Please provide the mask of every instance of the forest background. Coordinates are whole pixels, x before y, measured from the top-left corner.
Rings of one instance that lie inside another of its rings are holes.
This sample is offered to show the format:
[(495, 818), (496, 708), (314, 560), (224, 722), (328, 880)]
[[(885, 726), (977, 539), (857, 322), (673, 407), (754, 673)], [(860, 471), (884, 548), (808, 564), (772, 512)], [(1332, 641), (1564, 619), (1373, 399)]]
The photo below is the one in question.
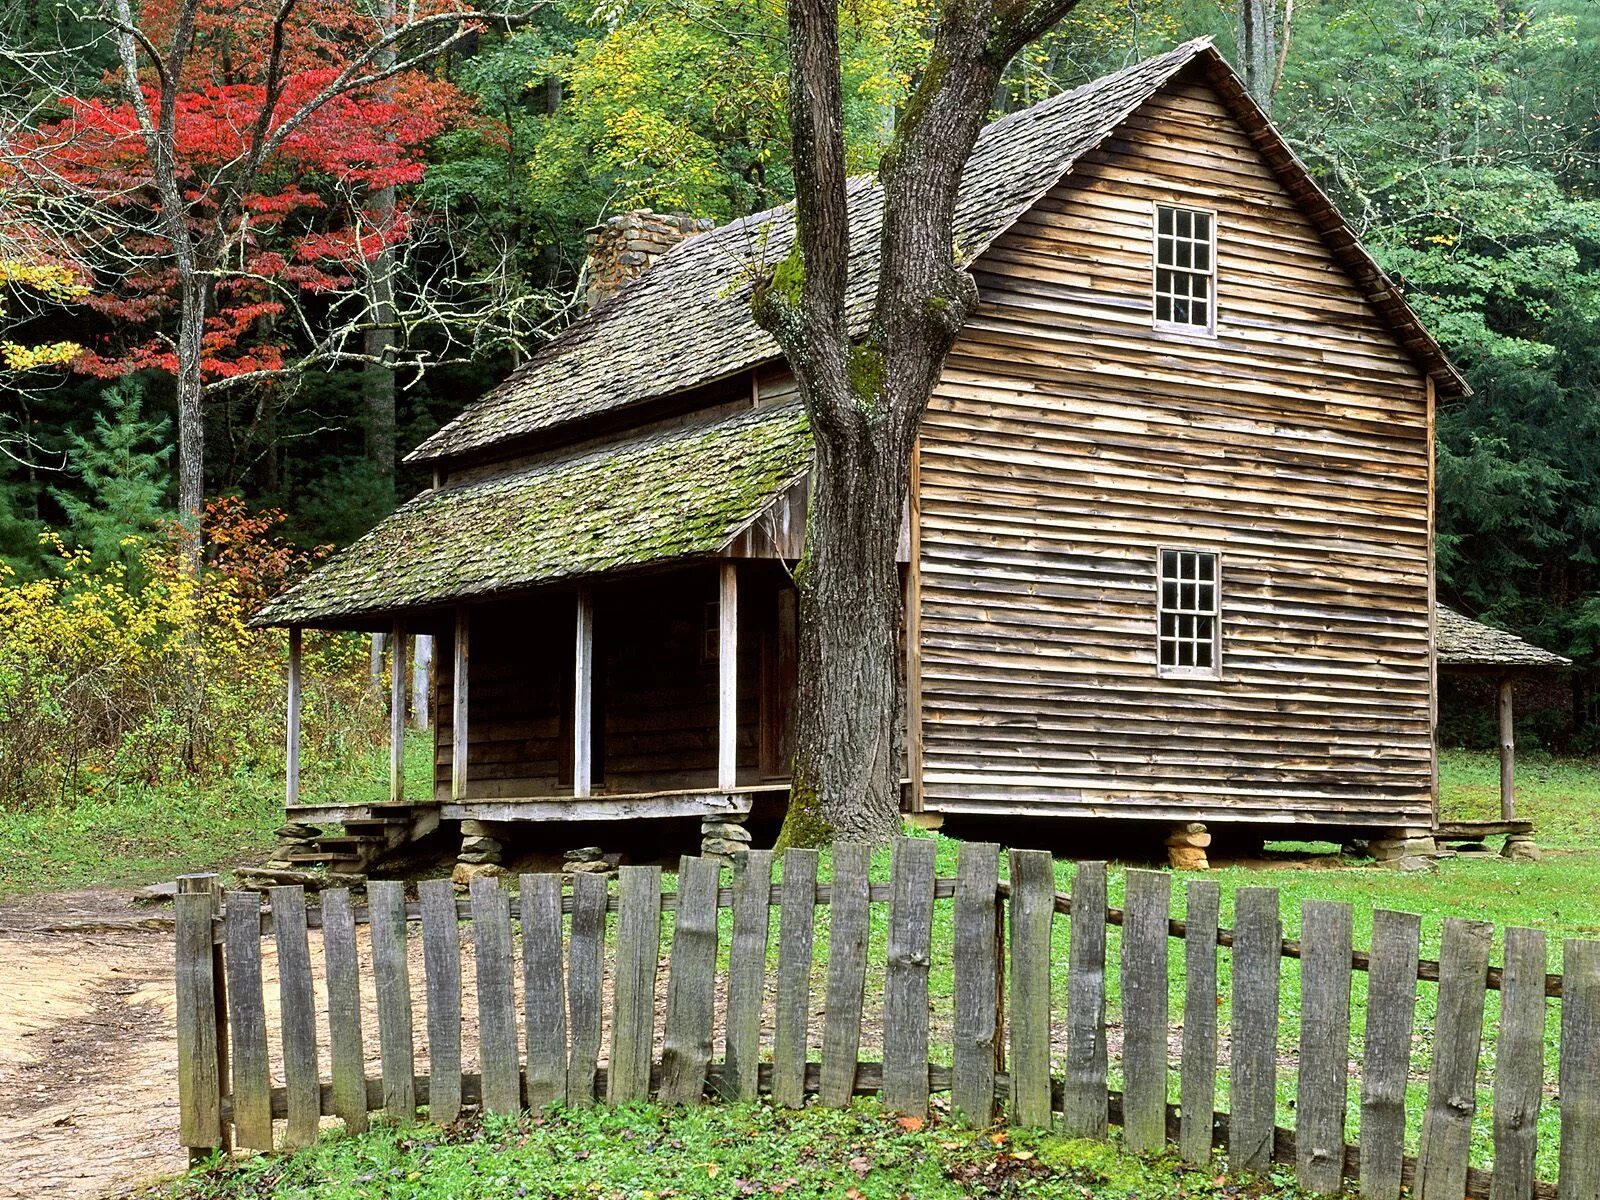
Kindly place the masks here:
[[(281, 634), (247, 629), (248, 611), (329, 548), (347, 543), (428, 482), (399, 459), (581, 312), (584, 231), (617, 212), (645, 207), (726, 221), (789, 199), (783, 8), (779, 0), (552, 0), (476, 22), (439, 42), (396, 42), (382, 83), (349, 92), (273, 149), (230, 216), (212, 199), (274, 78), (288, 97), (314, 94), (399, 19), (388, 0), (302, 0), (281, 61), (270, 56), (273, 5), (260, 0), (149, 0), (126, 11), (156, 43), (190, 12), (196, 47), (173, 95), (175, 173), (199, 233), (215, 217), (226, 244), (202, 341), (205, 570), (187, 570), (180, 543), (176, 366), (180, 282), (114, 43), (117, 8), (18, 0), (0, 24), (0, 807), (66, 801), (125, 784), (270, 773), (280, 736)], [(1600, 5), (1583, 0), (1091, 0), (1011, 64), (993, 102), (997, 116), (1204, 33), (1236, 59), (1242, 3), (1273, 32), (1258, 88), (1285, 136), (1468, 376), (1475, 395), (1440, 411), (1438, 457), (1440, 599), (1575, 659), (1578, 668), (1525, 710), (1521, 740), (1572, 753), (1600, 750)], [(848, 0), (842, 7), (849, 150), (856, 168), (873, 169), (921, 48), (917, 4)], [(308, 762), (336, 772), (380, 735), (383, 701), (367, 686), (365, 642), (328, 636), (312, 640)], [(1489, 705), (1446, 697), (1448, 738), (1469, 743), (1489, 738)]]

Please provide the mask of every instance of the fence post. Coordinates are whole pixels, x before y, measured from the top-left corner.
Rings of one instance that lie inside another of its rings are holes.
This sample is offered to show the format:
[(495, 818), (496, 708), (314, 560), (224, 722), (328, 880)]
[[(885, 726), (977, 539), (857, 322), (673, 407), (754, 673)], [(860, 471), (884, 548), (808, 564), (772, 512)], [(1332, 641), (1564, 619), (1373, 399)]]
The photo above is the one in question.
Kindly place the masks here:
[(1050, 1063), (1050, 946), (1055, 897), (1052, 856), (1046, 850), (1011, 850), (1008, 869), (1011, 883), (1009, 1033), (1010, 1037), (1011, 1121), (1024, 1127), (1049, 1128), (1052, 1122)]
[(1559, 1086), (1561, 1113), (1561, 1134), (1559, 1152), (1559, 1200), (1593, 1200), (1600, 1195), (1600, 942), (1571, 939), (1564, 943), (1563, 984)]
[(205, 1159), (213, 1150), (230, 1150), (228, 1131), (221, 1118), (221, 1099), (226, 1089), (228, 1073), (225, 985), (221, 961), (221, 947), (213, 933), (213, 920), (218, 914), (222, 889), (216, 874), (181, 875), (175, 900), (176, 935), (175, 970), (177, 1034), (179, 1065), (180, 1141), (188, 1148), (191, 1163)]
[(1169, 1022), (1169, 973), (1168, 924), (1170, 917), (1171, 876), (1161, 871), (1131, 870), (1126, 873), (1121, 965), (1124, 1047), (1123, 1129), (1127, 1146), (1136, 1153), (1155, 1153), (1165, 1144)]
[(1456, 1200), (1465, 1192), (1477, 1095), (1477, 1065), (1481, 1047), (1486, 984), (1492, 938), (1492, 925), (1452, 917), (1445, 922), (1440, 955), (1440, 975), (1432, 1063), (1412, 1194), (1420, 1200)]
[(1000, 1041), (996, 983), (1000, 958), (995, 933), (998, 884), (999, 848), (994, 843), (963, 843), (959, 850), (953, 937), (954, 1007), (952, 1109), (959, 1118), (971, 1125), (986, 1127), (993, 1121), (995, 1102), (996, 1044)]
[(1228, 1168), (1235, 1172), (1263, 1172), (1271, 1168), (1274, 1152), (1277, 1047), (1282, 937), (1278, 890), (1270, 887), (1239, 888), (1235, 900), (1235, 938), (1232, 955), (1233, 1006), (1231, 1023)]

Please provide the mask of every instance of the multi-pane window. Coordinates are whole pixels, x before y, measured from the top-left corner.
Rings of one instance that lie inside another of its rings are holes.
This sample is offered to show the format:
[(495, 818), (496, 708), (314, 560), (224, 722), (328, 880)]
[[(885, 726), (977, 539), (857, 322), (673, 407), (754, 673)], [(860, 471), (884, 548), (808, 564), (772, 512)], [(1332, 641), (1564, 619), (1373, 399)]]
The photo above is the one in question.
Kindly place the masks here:
[(1219, 556), (1213, 552), (1162, 549), (1159, 560), (1159, 668), (1162, 675), (1217, 675), (1219, 661)]
[(1215, 215), (1207, 211), (1157, 204), (1156, 211), (1154, 297), (1154, 318), (1157, 326), (1210, 332), (1215, 326)]

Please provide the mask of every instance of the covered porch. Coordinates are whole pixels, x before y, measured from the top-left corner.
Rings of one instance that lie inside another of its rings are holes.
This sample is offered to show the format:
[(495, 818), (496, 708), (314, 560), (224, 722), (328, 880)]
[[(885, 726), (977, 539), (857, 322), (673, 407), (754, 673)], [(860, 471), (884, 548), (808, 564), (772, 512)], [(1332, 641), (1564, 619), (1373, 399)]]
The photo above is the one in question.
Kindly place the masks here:
[(453, 647), (447, 670), (437, 673), (433, 796), (445, 821), (585, 821), (748, 813), (757, 797), (787, 794), (790, 714), (795, 678), (795, 593), (781, 562), (724, 560), (634, 576), (604, 577), (570, 588), (552, 589), (519, 599), (459, 606), (440, 644)]
[[(441, 480), (260, 612), (255, 621), (289, 628), (286, 803), (293, 819), (349, 822), (396, 821), (425, 808), (434, 820), (480, 823), (613, 820), (748, 813), (759, 799), (785, 797), (796, 646), (795, 595), (789, 572), (801, 549), (812, 445), (803, 415), (793, 404), (735, 411), (548, 455), (518, 469)], [(391, 744), (388, 805), (303, 805), (300, 800), (301, 632), (305, 627), (384, 632), (391, 640)], [(404, 773), (406, 670), (411, 639), (424, 633), (435, 638), (433, 772), (426, 795), (408, 794)]]

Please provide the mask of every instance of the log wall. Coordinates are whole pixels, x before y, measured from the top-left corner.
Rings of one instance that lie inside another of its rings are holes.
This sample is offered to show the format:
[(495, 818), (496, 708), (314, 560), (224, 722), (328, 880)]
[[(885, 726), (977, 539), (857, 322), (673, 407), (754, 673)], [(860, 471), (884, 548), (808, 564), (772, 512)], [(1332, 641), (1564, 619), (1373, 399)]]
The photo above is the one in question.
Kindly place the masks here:
[[(1375, 825), (1428, 824), (1432, 802), (1430, 684), (1430, 400), (1425, 381), (1207, 87), (1179, 81), (1154, 99), (997, 242), (975, 266), (984, 302), (954, 350), (924, 427), (918, 470), (920, 725), (924, 804), (929, 810)], [(1152, 330), (1152, 220), (1155, 201), (1215, 209), (1218, 215), (1218, 324), (1215, 338)], [(1160, 547), (1217, 550), (1222, 556), (1222, 665), (1219, 679), (1158, 678), (1156, 576)]]

